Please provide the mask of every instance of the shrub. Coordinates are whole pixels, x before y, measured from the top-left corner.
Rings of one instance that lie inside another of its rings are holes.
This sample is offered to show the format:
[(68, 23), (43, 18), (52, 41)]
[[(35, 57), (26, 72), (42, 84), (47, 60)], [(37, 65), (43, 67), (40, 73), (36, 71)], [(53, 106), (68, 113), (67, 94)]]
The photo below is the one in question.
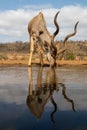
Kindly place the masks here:
[(0, 60), (7, 60), (9, 58), (5, 55), (1, 54), (0, 56)]
[(69, 54), (66, 55), (66, 60), (75, 60), (75, 57), (73, 53)]

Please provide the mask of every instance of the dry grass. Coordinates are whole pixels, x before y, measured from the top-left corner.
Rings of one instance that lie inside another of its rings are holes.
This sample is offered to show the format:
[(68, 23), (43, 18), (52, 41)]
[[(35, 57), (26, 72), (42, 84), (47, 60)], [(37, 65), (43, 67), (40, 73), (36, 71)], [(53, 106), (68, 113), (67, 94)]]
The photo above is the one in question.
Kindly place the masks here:
[(57, 65), (87, 65), (87, 61), (82, 61), (70, 60), (57, 60), (56, 64), (57, 62)]
[[(1, 53), (0, 55), (1, 57), (0, 61), (0, 65), (3, 65), (1, 66), (6, 65), (28, 65), (28, 62), (29, 54), (14, 54), (6, 53), (8, 54), (3, 53), (5, 54)], [(71, 60), (58, 60), (56, 61), (57, 65), (87, 65), (87, 61), (79, 60), (81, 61)], [(39, 64), (40, 62), (40, 60), (35, 54), (32, 58), (32, 64)], [(45, 58), (44, 60), (44, 64), (49, 64), (47, 60)]]
[[(28, 42), (22, 43), (24, 42), (14, 42), (16, 43), (12, 43), (0, 44), (0, 65), (28, 65), (29, 51), (29, 44)], [(57, 62), (56, 60), (57, 65), (87, 65), (87, 41), (82, 42), (81, 40), (81, 42), (77, 41), (76, 42), (70, 41), (71, 42), (67, 42), (67, 48), (66, 52), (61, 55), (60, 54), (57, 58)], [(36, 63), (34, 64), (40, 63), (39, 57), (36, 55), (34, 55), (32, 59), (32, 63)], [(61, 44), (62, 46), (62, 41), (58, 42), (56, 42), (57, 49)], [(49, 64), (45, 58), (44, 60), (44, 64)]]

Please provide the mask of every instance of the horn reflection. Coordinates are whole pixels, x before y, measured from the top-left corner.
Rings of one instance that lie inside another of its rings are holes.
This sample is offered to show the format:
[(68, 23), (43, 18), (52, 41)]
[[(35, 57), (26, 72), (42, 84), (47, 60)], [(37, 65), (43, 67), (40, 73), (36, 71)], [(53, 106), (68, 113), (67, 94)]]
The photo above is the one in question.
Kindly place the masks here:
[(44, 72), (44, 68), (43, 67), (39, 67), (37, 70), (33, 71), (33, 67), (28, 67), (29, 79), (29, 87), (28, 91), (29, 89), (28, 95), (26, 101), (28, 107), (33, 115), (34, 115), (38, 118), (40, 119), (44, 111), (45, 106), (46, 104), (49, 99), (52, 104), (54, 109), (53, 110), (50, 115), (51, 119), (52, 122), (55, 123), (54, 114), (56, 113), (57, 109), (57, 105), (53, 96), (55, 90), (56, 91), (58, 92), (60, 87), (62, 87), (62, 93), (63, 97), (67, 100), (66, 101), (71, 103), (72, 109), (75, 113), (74, 101), (67, 96), (66, 93), (66, 88), (65, 84), (61, 83), (58, 83), (58, 79), (56, 75), (56, 72), (54, 67), (51, 67), (47, 68)]

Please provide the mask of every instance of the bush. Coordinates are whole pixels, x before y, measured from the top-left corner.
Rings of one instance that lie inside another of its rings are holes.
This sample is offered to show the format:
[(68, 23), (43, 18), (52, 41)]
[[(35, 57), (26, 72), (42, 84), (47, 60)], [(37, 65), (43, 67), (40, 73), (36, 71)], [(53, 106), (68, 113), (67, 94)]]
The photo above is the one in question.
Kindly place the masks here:
[(0, 55), (0, 60), (7, 60), (9, 58), (5, 55)]
[(75, 58), (74, 54), (70, 54), (66, 55), (66, 60), (75, 60)]

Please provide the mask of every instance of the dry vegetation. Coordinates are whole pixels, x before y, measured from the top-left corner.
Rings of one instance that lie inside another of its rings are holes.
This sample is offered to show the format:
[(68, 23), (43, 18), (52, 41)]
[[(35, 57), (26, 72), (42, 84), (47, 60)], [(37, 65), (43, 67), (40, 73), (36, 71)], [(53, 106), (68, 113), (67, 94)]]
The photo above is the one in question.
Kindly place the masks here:
[[(28, 64), (29, 50), (29, 44), (28, 42), (22, 43), (24, 42), (16, 42), (14, 43), (10, 43), (2, 44), (1, 42), (0, 47), (0, 65), (16, 65), (14, 64), (26, 65)], [(87, 41), (71, 41), (67, 43), (68, 45), (68, 49), (62, 54), (57, 57), (57, 64), (61, 65), (62, 64), (71, 64), (76, 65), (81, 64), (85, 64), (86, 66), (87, 62)], [(37, 54), (34, 54), (32, 60), (33, 63), (39, 63), (39, 58)], [(62, 41), (58, 42), (56, 42), (57, 49), (59, 47), (57, 46), (62, 46)], [(44, 61), (44, 63), (48, 64), (48, 63), (45, 58)]]

